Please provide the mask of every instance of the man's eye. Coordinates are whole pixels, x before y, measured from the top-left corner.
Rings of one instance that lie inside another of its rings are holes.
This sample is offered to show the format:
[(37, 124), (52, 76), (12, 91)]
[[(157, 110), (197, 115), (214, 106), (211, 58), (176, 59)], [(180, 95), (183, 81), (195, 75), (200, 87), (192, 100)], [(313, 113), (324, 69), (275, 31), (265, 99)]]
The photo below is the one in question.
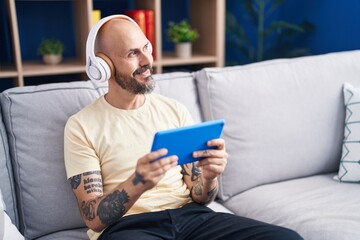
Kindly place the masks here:
[(152, 51), (152, 47), (150, 43), (148, 43), (145, 47), (145, 51), (146, 51), (151, 53)]
[(136, 52), (133, 51), (129, 53), (128, 56), (131, 57), (136, 56)]

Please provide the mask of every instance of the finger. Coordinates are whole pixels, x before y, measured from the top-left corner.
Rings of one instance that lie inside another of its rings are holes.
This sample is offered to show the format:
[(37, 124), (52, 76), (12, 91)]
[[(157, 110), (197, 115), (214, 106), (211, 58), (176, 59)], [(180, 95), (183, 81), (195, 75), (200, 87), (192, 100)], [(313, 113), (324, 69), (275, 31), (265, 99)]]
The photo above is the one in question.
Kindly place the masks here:
[(224, 171), (224, 167), (223, 166), (213, 165), (208, 165), (201, 167), (202, 169), (202, 171), (207, 172), (211, 172), (215, 174), (215, 175), (219, 175), (220, 174)]
[(165, 174), (168, 170), (177, 165), (178, 159), (178, 157), (174, 155), (162, 159), (151, 164), (150, 176), (155, 177), (160, 176)]
[(158, 150), (157, 151), (151, 152), (142, 157), (140, 160), (142, 163), (147, 163), (155, 161), (160, 158), (164, 156), (168, 153), (168, 150), (164, 148)]
[(203, 167), (212, 165), (217, 166), (224, 166), (228, 163), (227, 162), (226, 158), (207, 158), (205, 159), (204, 159), (196, 163), (196, 167)]
[(224, 150), (212, 149), (206, 149), (208, 150), (203, 150), (194, 152), (193, 155), (194, 158), (201, 158), (199, 157), (206, 158), (211, 158), (209, 157), (216, 158), (227, 158), (227, 154)]
[(154, 171), (154, 170), (166, 167), (171, 167), (176, 166), (178, 161), (178, 157), (176, 155), (172, 155), (172, 156), (165, 157), (158, 160), (152, 163), (151, 164), (151, 170)]
[(225, 140), (221, 138), (217, 138), (219, 139), (214, 139), (207, 142), (207, 145), (210, 146), (216, 147), (217, 149), (221, 150), (225, 149)]

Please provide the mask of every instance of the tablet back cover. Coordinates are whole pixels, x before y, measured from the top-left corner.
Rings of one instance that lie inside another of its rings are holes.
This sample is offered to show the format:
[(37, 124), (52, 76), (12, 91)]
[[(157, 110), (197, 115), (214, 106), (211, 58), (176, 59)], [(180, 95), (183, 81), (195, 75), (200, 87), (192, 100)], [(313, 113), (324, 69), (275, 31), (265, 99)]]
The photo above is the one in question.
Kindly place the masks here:
[(179, 157), (178, 164), (181, 165), (192, 162), (201, 160), (201, 158), (193, 158), (192, 154), (194, 151), (210, 149), (207, 145), (207, 141), (218, 138), (220, 137), (225, 123), (226, 122), (222, 119), (217, 120), (209, 121), (189, 126), (157, 132), (155, 135), (151, 151), (154, 151), (163, 148), (167, 148), (169, 153), (165, 156), (176, 155)]

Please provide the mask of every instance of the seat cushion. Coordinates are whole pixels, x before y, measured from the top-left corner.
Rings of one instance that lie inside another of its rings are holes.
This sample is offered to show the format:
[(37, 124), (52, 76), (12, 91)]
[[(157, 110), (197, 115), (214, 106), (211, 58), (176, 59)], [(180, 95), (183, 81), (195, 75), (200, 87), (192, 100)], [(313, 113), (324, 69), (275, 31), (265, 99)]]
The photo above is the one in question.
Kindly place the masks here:
[(343, 183), (333, 180), (334, 173), (331, 174), (321, 175), (276, 183), (260, 186), (244, 192), (233, 197), (223, 204), (236, 214), (266, 222), (291, 228), (295, 230), (307, 240), (356, 240), (360, 239), (360, 216), (359, 212), (360, 206), (360, 188), (358, 184), (350, 183)]
[(87, 234), (86, 233), (88, 229), (86, 228), (78, 228), (80, 229), (75, 229), (63, 231), (52, 233), (42, 237), (36, 239), (39, 240), (81, 240), (88, 240), (89, 238)]

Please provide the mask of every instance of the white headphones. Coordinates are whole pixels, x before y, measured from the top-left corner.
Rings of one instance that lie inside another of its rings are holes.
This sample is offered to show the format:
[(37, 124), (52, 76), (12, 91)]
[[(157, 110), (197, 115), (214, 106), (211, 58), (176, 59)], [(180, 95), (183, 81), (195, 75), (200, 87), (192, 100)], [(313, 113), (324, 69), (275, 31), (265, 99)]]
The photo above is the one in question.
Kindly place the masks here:
[(111, 67), (103, 58), (107, 58), (111, 65), (111, 60), (103, 54), (96, 55), (94, 51), (97, 34), (101, 27), (107, 22), (112, 19), (117, 18), (124, 19), (129, 21), (133, 23), (140, 28), (138, 24), (131, 18), (125, 15), (112, 15), (102, 19), (95, 24), (91, 29), (88, 35), (86, 46), (86, 72), (88, 76), (92, 81), (97, 82), (103, 82), (109, 80), (111, 76), (112, 72)]

